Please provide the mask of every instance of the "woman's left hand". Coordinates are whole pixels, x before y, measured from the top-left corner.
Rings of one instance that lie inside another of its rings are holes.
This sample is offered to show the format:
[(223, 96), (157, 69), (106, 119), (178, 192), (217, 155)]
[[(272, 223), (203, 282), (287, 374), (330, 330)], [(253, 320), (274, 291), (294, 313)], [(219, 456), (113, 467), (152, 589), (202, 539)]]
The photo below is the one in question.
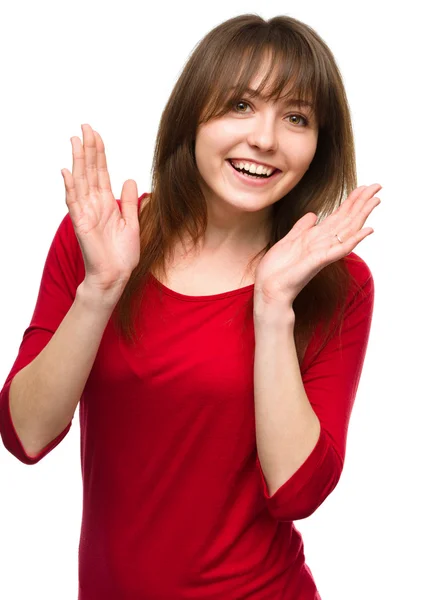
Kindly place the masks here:
[[(276, 243), (264, 256), (256, 268), (254, 294), (262, 305), (274, 303), (292, 307), (292, 302), (309, 281), (327, 265), (341, 259), (353, 251), (357, 244), (374, 231), (371, 227), (362, 228), (371, 212), (382, 201), (373, 195), (383, 188), (379, 183), (355, 188), (338, 209), (316, 226), (318, 216), (312, 212), (307, 213), (297, 221), (287, 235)], [(337, 233), (342, 243), (336, 238)]]

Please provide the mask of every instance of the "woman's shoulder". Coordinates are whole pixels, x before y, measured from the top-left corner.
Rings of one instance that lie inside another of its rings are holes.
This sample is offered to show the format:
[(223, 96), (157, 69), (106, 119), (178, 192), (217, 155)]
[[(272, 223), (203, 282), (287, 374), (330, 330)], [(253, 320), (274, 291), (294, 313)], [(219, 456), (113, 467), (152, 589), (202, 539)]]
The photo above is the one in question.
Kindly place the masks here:
[(139, 198), (139, 203), (144, 199), (150, 200), (151, 194), (152, 193), (144, 192)]
[(358, 282), (361, 285), (365, 284), (368, 280), (373, 280), (372, 273), (370, 268), (363, 258), (353, 252), (352, 252), (345, 257), (345, 261), (350, 273)]
[(347, 304), (354, 303), (355, 300), (362, 299), (366, 299), (370, 302), (372, 302), (374, 297), (374, 280), (370, 268), (364, 259), (352, 251), (351, 253), (344, 258), (351, 277), (351, 279), (348, 291)]

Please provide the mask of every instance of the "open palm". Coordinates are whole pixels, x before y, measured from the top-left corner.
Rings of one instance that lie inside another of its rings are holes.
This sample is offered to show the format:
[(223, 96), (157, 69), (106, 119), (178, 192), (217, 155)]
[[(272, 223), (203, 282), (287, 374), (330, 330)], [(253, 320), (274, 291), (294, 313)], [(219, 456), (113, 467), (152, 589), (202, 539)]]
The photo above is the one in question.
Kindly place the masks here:
[[(355, 246), (374, 231), (369, 227), (362, 229), (369, 215), (382, 200), (374, 196), (382, 187), (379, 183), (368, 186), (360, 186), (354, 190), (336, 211), (317, 225), (317, 215), (310, 211), (297, 221), (292, 229), (268, 251), (258, 265), (255, 275), (255, 294), (260, 294), (266, 302), (292, 303), (298, 294), (313, 277), (326, 266), (342, 258), (352, 252)], [(336, 238), (337, 233), (343, 243)]]
[(85, 280), (92, 286), (102, 290), (109, 290), (114, 287), (123, 287), (139, 260), (140, 250), (137, 183), (133, 180), (126, 180), (122, 189), (120, 208), (112, 192), (106, 159), (104, 144), (100, 135), (87, 124), (82, 126), (83, 138), (83, 145), (77, 136), (71, 138), (73, 153), (73, 170), (72, 174), (66, 169), (62, 169), (66, 190), (66, 202), (77, 238), (81, 249), (85, 266)]

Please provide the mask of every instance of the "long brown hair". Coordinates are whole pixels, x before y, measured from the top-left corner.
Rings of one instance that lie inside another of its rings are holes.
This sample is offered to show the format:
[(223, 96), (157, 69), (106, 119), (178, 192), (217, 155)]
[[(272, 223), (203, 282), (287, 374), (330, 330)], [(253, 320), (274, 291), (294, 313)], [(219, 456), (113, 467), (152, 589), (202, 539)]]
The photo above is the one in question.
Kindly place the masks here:
[[(288, 92), (299, 99), (312, 101), (318, 126), (317, 148), (309, 169), (295, 187), (273, 205), (270, 242), (249, 262), (248, 269), (282, 238), (306, 212), (315, 212), (319, 221), (333, 212), (357, 185), (354, 145), (351, 117), (342, 78), (332, 53), (320, 36), (309, 26), (289, 16), (279, 16), (266, 20), (255, 14), (245, 14), (227, 20), (210, 31), (195, 47), (175, 85), (162, 115), (157, 135), (153, 160), (150, 201), (144, 203), (139, 214), (141, 251), (139, 264), (134, 270), (113, 313), (120, 332), (128, 342), (136, 342), (135, 316), (140, 307), (133, 302), (142, 296), (142, 289), (151, 272), (166, 275), (166, 265), (173, 252), (173, 242), (187, 231), (196, 246), (207, 228), (207, 208), (195, 159), (195, 142), (198, 125), (225, 114), (242, 96), (267, 56), (272, 60), (266, 74), (257, 91), (262, 93), (268, 80), (274, 78), (274, 84), (265, 98), (277, 99), (286, 86), (292, 84)], [(324, 325), (324, 345), (335, 330), (333, 318), (339, 307), (338, 327), (342, 324), (349, 285), (356, 282), (343, 259), (324, 267), (303, 289), (294, 300), (295, 326), (294, 334), (298, 357), (301, 364), (309, 340), (317, 325)], [(247, 308), (251, 318), (253, 298), (251, 294)], [(236, 85), (231, 94), (231, 81)]]

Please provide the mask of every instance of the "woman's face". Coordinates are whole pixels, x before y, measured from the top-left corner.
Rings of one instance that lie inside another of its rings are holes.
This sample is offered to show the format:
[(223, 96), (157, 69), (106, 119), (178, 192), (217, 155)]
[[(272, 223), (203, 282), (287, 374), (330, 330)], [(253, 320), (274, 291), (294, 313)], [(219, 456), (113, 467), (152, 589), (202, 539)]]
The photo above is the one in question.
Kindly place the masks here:
[[(227, 114), (199, 126), (196, 137), (195, 153), (197, 166), (202, 179), (203, 191), (207, 201), (216, 205), (226, 203), (240, 211), (257, 211), (267, 209), (294, 188), (307, 171), (316, 151), (318, 135), (318, 128), (307, 109), (282, 100), (277, 102), (245, 96)], [(263, 185), (250, 185), (253, 181), (262, 182), (248, 176), (238, 177), (231, 164), (230, 159), (238, 166), (240, 162), (262, 164), (281, 170), (263, 181)], [(263, 74), (256, 76), (250, 87), (255, 89), (263, 77)]]

